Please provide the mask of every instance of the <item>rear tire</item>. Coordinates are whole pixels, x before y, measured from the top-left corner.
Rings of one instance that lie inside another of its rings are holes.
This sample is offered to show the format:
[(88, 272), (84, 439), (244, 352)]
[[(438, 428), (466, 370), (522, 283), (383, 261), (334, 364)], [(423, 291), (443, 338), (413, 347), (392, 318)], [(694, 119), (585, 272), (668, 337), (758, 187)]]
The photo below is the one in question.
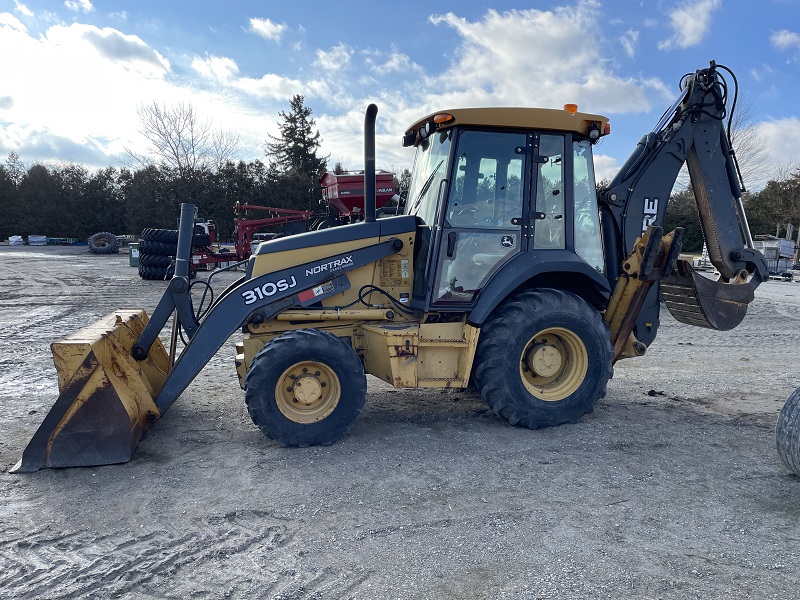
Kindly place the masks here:
[(253, 421), (265, 435), (285, 446), (329, 445), (347, 433), (363, 409), (366, 396), (366, 378), (361, 360), (347, 343), (336, 336), (317, 329), (294, 330), (273, 339), (256, 355), (248, 369), (245, 386), (248, 411)]
[(778, 454), (788, 469), (795, 475), (800, 477), (800, 388), (797, 388), (788, 398), (779, 415), (776, 427), (776, 445)]
[(175, 257), (177, 250), (177, 246), (174, 244), (149, 240), (144, 240), (139, 243), (139, 248), (140, 254), (156, 255)]
[(142, 266), (163, 268), (166, 269), (171, 265), (174, 259), (171, 256), (154, 254), (140, 254), (139, 263)]
[(149, 280), (167, 280), (171, 279), (174, 273), (174, 268), (170, 267), (168, 268), (143, 265), (142, 266), (141, 261), (138, 269), (139, 275), (142, 279)]
[(114, 234), (107, 232), (101, 232), (93, 235), (88, 239), (88, 246), (91, 253), (98, 254), (114, 254), (118, 253), (119, 247), (118, 240)]
[(178, 239), (178, 231), (174, 230), (151, 228), (145, 228), (142, 233), (143, 240), (152, 241), (177, 245)]
[[(173, 255), (177, 246), (179, 233), (178, 230), (157, 229), (153, 228), (145, 228), (142, 233), (142, 237), (143, 241), (154, 242), (173, 246)], [(195, 227), (193, 234), (192, 247), (209, 246), (211, 243), (210, 235), (205, 233), (202, 227)]]
[(607, 382), (612, 376), (613, 350), (608, 329), (597, 311), (576, 295), (552, 289), (542, 289), (520, 293), (499, 306), (481, 329), (475, 360), (474, 378), (482, 397), (494, 412), (511, 423), (532, 429), (576, 422), (584, 415), (592, 412), (597, 401), (605, 396)]

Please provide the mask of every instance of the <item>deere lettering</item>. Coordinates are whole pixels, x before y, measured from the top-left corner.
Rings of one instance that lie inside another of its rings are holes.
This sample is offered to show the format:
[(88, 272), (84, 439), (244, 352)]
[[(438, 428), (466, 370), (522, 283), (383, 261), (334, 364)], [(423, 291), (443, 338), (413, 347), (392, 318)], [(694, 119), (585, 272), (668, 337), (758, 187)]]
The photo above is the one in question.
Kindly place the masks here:
[(306, 276), (308, 276), (320, 273), (324, 271), (332, 271), (353, 264), (353, 260), (352, 255), (347, 257), (318, 265), (315, 266), (306, 270)]
[(294, 287), (297, 285), (296, 278), (292, 276), (288, 279), (282, 279), (275, 282), (268, 282), (260, 286), (245, 291), (241, 294), (244, 300), (245, 305), (251, 304), (260, 299), (270, 297), (278, 292), (282, 292)]

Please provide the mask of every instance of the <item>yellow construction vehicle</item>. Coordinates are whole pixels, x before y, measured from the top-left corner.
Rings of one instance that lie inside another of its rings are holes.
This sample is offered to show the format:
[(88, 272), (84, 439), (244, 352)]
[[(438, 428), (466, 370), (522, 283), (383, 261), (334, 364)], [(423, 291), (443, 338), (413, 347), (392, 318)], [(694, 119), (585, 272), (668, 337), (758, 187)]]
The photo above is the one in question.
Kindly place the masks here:
[[(16, 471), (128, 461), (143, 432), (157, 421), (229, 337), (241, 331), (235, 364), (252, 420), (266, 435), (289, 447), (332, 443), (348, 431), (365, 404), (367, 372), (398, 387), (464, 388), (474, 382), (489, 407), (512, 424), (535, 428), (577, 421), (603, 397), (616, 360), (642, 355), (657, 335), (660, 297), (679, 321), (722, 330), (734, 328), (744, 317), (755, 288), (767, 274), (766, 262), (753, 246), (742, 206), (740, 179), (725, 124), (730, 97), (722, 66), (712, 64), (683, 78), (680, 95), (652, 132), (645, 135), (611, 184), (596, 194), (592, 153), (594, 143), (610, 132), (606, 117), (580, 112), (571, 104), (563, 110), (520, 108), (459, 109), (437, 112), (416, 121), (403, 137), (403, 146), (417, 148), (413, 174), (401, 215), (375, 219), (375, 105), (368, 107), (365, 122), (366, 221), (264, 242), (247, 262), (245, 274), (225, 290), (202, 317), (195, 314), (189, 287), (189, 264), (194, 206), (182, 205), (175, 275), (149, 321), (143, 310), (122, 311), (54, 345), (61, 395), (26, 449)], [(687, 162), (711, 259), (720, 274), (716, 282), (699, 275), (680, 254), (682, 229), (665, 234), (660, 227), (673, 184), (682, 165)], [(189, 342), (178, 355), (163, 348), (157, 337), (173, 313)]]

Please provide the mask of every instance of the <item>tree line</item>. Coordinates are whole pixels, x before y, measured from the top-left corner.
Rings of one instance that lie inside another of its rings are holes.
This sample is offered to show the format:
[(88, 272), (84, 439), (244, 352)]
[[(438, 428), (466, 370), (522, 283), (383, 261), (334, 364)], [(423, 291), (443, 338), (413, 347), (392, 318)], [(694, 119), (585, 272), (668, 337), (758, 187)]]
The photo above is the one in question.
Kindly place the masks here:
[(285, 173), (272, 172), (262, 161), (228, 161), (216, 170), (195, 170), (181, 175), (177, 169), (162, 165), (151, 165), (137, 169), (109, 167), (92, 172), (80, 165), (73, 164), (55, 167), (36, 164), (15, 176), (8, 164), (17, 160), (13, 154), (5, 164), (0, 166), (0, 240), (13, 235), (28, 236), (32, 234), (82, 240), (99, 231), (138, 234), (147, 227), (175, 229), (181, 202), (192, 202), (198, 206), (199, 216), (215, 221), (220, 239), (227, 239), (234, 233), (234, 202), (284, 208), (317, 210), (319, 206), (313, 198), (314, 181), (304, 174), (296, 171)]
[[(743, 196), (743, 204), (752, 235), (774, 235), (784, 238), (791, 224), (794, 229), (791, 237), (796, 241), (798, 229), (800, 225), (800, 166), (793, 172), (778, 179), (769, 181), (759, 192), (745, 192)], [(666, 212), (664, 226), (665, 232), (679, 226), (685, 228), (683, 248), (687, 252), (698, 252), (702, 250), (703, 236), (694, 195), (690, 187), (672, 195)]]

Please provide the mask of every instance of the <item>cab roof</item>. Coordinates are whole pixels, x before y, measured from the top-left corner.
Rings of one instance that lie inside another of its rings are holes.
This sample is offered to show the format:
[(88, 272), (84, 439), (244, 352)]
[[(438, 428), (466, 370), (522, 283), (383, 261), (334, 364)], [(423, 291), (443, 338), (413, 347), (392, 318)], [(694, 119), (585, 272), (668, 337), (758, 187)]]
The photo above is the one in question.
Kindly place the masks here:
[[(407, 135), (417, 132), (426, 123), (432, 121), (436, 122), (436, 130), (441, 130), (456, 126), (473, 126), (478, 127), (547, 130), (570, 132), (589, 137), (589, 128), (593, 123), (598, 128), (602, 137), (607, 131), (608, 118), (600, 115), (580, 112), (573, 113), (565, 109), (530, 108), (518, 107), (494, 107), (490, 108), (466, 108), (438, 111), (421, 118), (408, 129)], [(439, 115), (449, 115), (453, 118), (442, 122)], [(413, 146), (420, 142), (418, 132)]]

